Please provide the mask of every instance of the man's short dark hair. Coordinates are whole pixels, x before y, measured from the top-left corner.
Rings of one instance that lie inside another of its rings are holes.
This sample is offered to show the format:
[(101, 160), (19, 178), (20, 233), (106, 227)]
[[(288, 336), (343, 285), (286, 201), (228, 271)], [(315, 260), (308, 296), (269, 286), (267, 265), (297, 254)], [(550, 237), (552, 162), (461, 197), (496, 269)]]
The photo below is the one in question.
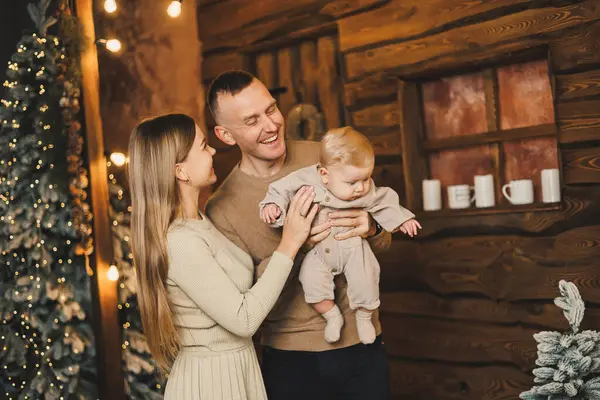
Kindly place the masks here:
[(213, 80), (209, 88), (207, 98), (209, 108), (216, 122), (217, 119), (218, 105), (218, 97), (221, 95), (228, 95), (233, 96), (239, 93), (250, 85), (256, 78), (251, 74), (242, 70), (231, 70), (223, 73)]

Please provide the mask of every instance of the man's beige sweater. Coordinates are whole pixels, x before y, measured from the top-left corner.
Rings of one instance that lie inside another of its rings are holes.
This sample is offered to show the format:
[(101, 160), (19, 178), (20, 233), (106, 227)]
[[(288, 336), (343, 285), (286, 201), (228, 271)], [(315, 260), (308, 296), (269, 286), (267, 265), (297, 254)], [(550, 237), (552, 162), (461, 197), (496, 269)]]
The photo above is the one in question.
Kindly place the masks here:
[[(266, 195), (269, 184), (301, 168), (306, 167), (319, 161), (319, 144), (315, 142), (287, 142), (287, 152), (285, 164), (277, 174), (263, 179), (247, 175), (237, 165), (223, 183), (208, 201), (206, 207), (206, 212), (213, 223), (224, 235), (250, 255), (256, 266), (256, 276), (260, 278), (268, 262), (268, 259), (277, 247), (281, 238), (281, 229), (270, 227), (259, 219), (258, 205)], [(278, 349), (305, 351), (322, 351), (346, 347), (360, 343), (357, 332), (354, 314), (349, 305), (345, 278), (341, 275), (335, 278), (336, 289), (335, 294), (336, 302), (344, 315), (345, 322), (340, 341), (330, 345), (323, 339), (325, 324), (325, 320), (305, 302), (301, 285), (298, 278), (299, 269), (303, 256), (299, 254), (287, 282), (279, 299), (264, 323), (262, 335), (262, 344)], [(375, 253), (379, 250), (386, 249), (391, 244), (391, 235), (386, 232), (368, 240)], [(372, 320), (378, 335), (381, 331), (378, 314), (374, 313)]]

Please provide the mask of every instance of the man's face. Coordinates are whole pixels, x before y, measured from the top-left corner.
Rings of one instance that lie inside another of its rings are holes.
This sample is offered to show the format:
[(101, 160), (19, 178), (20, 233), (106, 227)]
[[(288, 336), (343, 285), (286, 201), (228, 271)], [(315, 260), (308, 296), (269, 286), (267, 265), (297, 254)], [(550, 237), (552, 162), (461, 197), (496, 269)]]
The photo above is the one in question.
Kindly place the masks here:
[(260, 160), (269, 161), (274, 161), (284, 156), (286, 148), (284, 139), (285, 129), (285, 121), (275, 101), (263, 83), (255, 79), (249, 86), (234, 96), (224, 95), (219, 96), (218, 115), (219, 125), (225, 128), (231, 135), (244, 154)]

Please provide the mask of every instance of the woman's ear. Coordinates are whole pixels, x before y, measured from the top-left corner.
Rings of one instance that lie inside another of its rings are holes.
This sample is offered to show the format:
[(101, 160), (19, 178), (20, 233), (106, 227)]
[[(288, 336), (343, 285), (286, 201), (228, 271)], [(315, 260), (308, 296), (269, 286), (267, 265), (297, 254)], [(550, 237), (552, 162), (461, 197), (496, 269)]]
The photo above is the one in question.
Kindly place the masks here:
[(189, 180), (189, 176), (187, 174), (183, 169), (180, 164), (176, 164), (175, 169), (175, 175), (176, 179), (182, 181), (182, 182), (186, 182)]
[(327, 169), (324, 167), (320, 166), (318, 167), (319, 171), (319, 174), (323, 183), (326, 184), (328, 183), (329, 177), (329, 173)]
[(214, 130), (215, 134), (219, 140), (220, 140), (226, 144), (232, 146), (236, 144), (235, 140), (229, 131), (225, 127), (218, 125), (214, 127)]

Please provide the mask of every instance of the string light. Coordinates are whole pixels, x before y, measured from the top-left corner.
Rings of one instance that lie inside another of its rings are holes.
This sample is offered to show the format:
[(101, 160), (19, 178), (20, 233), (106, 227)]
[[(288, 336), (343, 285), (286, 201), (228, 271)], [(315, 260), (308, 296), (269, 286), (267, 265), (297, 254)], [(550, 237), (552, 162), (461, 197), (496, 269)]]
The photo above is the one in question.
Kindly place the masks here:
[(111, 52), (116, 53), (120, 51), (122, 47), (121, 42), (117, 39), (112, 38), (114, 39), (98, 39), (97, 38), (96, 43), (104, 45), (108, 51), (109, 50)]
[(114, 264), (109, 267), (107, 274), (110, 281), (117, 281), (119, 278), (119, 272), (116, 266)]
[(110, 154), (110, 159), (113, 164), (118, 167), (124, 166), (127, 161), (128, 161), (126, 155), (120, 152), (114, 152)]
[(107, 13), (114, 13), (117, 9), (117, 5), (115, 0), (106, 0), (104, 3), (104, 8)]
[(182, 5), (182, 0), (173, 0), (170, 4), (167, 9), (167, 13), (170, 17), (175, 18), (180, 16), (181, 15)]

